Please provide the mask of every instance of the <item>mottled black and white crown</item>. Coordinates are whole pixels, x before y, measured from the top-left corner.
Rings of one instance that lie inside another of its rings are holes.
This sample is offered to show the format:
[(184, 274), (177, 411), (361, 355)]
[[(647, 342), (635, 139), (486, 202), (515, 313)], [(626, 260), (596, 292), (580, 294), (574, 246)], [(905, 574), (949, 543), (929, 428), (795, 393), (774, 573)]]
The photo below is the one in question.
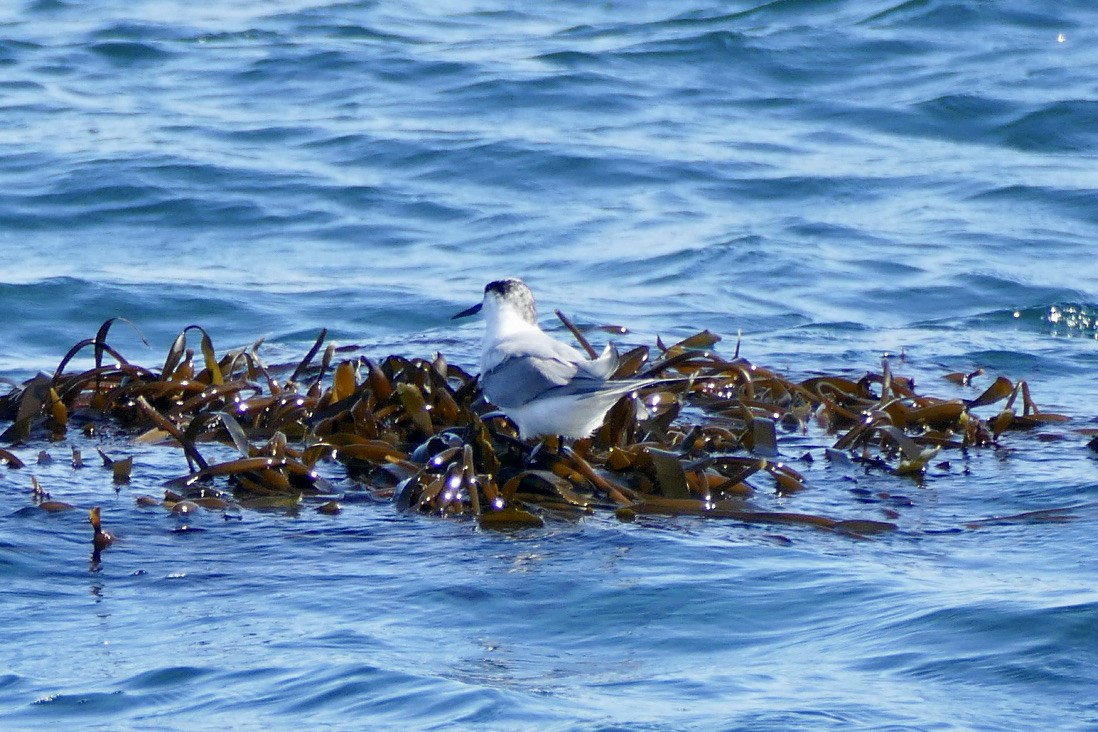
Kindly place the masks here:
[(511, 308), (516, 312), (527, 322), (531, 324), (537, 324), (537, 312), (536, 303), (532, 291), (520, 278), (507, 278), (488, 283), (485, 288), (485, 299), (492, 297), (498, 298), (500, 304)]

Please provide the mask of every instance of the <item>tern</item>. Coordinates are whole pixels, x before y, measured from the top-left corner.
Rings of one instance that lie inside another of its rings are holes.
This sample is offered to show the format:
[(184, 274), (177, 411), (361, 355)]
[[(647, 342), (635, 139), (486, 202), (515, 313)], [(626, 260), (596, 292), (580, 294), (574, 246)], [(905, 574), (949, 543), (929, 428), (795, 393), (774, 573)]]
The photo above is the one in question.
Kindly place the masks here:
[(575, 348), (548, 335), (538, 325), (536, 302), (530, 288), (519, 278), (506, 278), (486, 284), (482, 302), (454, 315), (453, 320), (481, 312), (486, 322), (479, 368), (482, 393), (517, 426), (521, 439), (555, 435), (579, 439), (589, 436), (602, 424), (607, 412), (622, 396), (659, 380), (610, 380), (618, 365), (618, 354), (612, 345), (608, 345), (599, 358), (591, 360)]

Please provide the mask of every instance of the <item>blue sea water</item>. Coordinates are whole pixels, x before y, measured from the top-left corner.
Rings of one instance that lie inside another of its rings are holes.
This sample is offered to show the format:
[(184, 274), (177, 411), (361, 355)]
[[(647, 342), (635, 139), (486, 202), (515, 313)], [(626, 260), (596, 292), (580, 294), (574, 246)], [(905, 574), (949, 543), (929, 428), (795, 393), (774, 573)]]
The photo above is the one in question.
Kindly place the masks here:
[[(116, 493), (107, 471), (71, 468), (68, 443), (12, 447), (31, 465), (0, 474), (0, 727), (117, 729), (605, 729), (1098, 729), (1098, 460), (1078, 429), (1098, 427), (1098, 75), (1098, 7), (1080, 0), (1040, 4), (1011, 0), (761, 0), (581, 3), (247, 1), (199, 4), (174, 0), (40, 0), (0, 5), (0, 376), (15, 380), (53, 369), (69, 347), (116, 315), (133, 320), (149, 343), (119, 324), (110, 339), (133, 361), (156, 365), (183, 326), (203, 324), (221, 350), (264, 338), (268, 361), (298, 361), (321, 329), (372, 354), (433, 355), (475, 369), (480, 326), (449, 321), (498, 276), (523, 275), (541, 298), (547, 327), (557, 306), (582, 323), (627, 325), (626, 343), (681, 337), (706, 327), (741, 343), (742, 356), (793, 376), (878, 370), (882, 354), (929, 393), (974, 395), (939, 378), (949, 370), (1026, 379), (1039, 406), (1075, 418), (951, 460), (921, 483), (821, 460), (801, 464), (809, 490), (760, 500), (766, 508), (874, 519), (894, 510), (900, 531), (864, 542), (808, 529), (776, 530), (682, 517), (622, 524), (607, 515), (519, 534), (479, 533), (468, 524), (400, 514), (387, 503), (348, 503), (342, 515), (202, 514), (189, 525), (132, 501), (186, 470), (178, 452), (109, 436), (80, 446), (136, 456), (132, 483)], [(119, 541), (90, 572), (87, 514), (30, 511), (31, 474), (57, 499), (102, 508)], [(783, 455), (822, 454), (826, 435), (786, 436)], [(1064, 509), (1070, 520), (978, 521), (1046, 509)]]

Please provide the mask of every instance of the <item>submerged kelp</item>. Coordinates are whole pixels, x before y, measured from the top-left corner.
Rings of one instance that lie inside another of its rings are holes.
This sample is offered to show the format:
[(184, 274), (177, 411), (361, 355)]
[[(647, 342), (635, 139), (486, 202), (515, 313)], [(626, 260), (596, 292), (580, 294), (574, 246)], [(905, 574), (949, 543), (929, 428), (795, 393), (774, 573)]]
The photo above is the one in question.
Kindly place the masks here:
[[(638, 346), (622, 355), (615, 379), (666, 379), (618, 402), (594, 437), (569, 444), (522, 442), (506, 417), (478, 398), (476, 377), (436, 355), (432, 360), (391, 355), (379, 361), (327, 343), (324, 331), (300, 363), (268, 367), (260, 356), (260, 343), (218, 356), (208, 333), (197, 325), (184, 328), (157, 369), (131, 363), (106, 341), (115, 321), (106, 321), (95, 336), (70, 348), (52, 375), (40, 375), (0, 396), (0, 418), (11, 423), (0, 437), (10, 445), (60, 439), (77, 426), (90, 435), (106, 423), (130, 430), (138, 441), (181, 445), (189, 470), (167, 484), (164, 498), (138, 497), (140, 505), (156, 504), (180, 515), (203, 508), (239, 513), (241, 508), (292, 510), (310, 499), (325, 513), (339, 513), (339, 498), (319, 467), (339, 464), (360, 493), (392, 501), (399, 510), (475, 519), (482, 528), (525, 527), (609, 510), (627, 522), (645, 514), (687, 515), (763, 524), (799, 524), (861, 536), (897, 528), (892, 522), (763, 510), (752, 501), (762, 490), (790, 496), (806, 489), (804, 476), (781, 458), (782, 437), (818, 431), (833, 438), (823, 457), (863, 464), (868, 469), (921, 478), (935, 459), (999, 443), (1006, 432), (1067, 419), (1038, 410), (1025, 383), (1000, 377), (973, 399), (947, 399), (919, 394), (910, 380), (891, 373), (890, 362), (857, 380), (830, 374), (794, 381), (736, 355), (727, 359), (714, 349), (720, 337), (705, 331), (672, 345)], [(117, 486), (129, 482), (133, 457), (113, 458), (99, 451)], [(211, 464), (200, 447), (211, 440), (234, 446), (239, 457)], [(92, 350), (93, 367), (73, 374), (65, 371), (77, 354)], [(12, 450), (0, 449), (0, 461), (21, 468), (25, 464)], [(1002, 409), (987, 419), (974, 410), (1003, 402)], [(966, 384), (979, 374), (949, 374), (948, 380)], [(562, 317), (586, 349), (593, 352), (577, 329)], [(74, 446), (74, 465), (82, 459)]]

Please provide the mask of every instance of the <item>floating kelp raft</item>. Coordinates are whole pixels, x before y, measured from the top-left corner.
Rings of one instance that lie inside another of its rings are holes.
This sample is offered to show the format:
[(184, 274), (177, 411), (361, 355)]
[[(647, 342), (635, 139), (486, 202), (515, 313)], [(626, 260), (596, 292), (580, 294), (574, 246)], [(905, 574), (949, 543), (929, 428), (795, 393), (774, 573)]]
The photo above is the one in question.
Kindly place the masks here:
[[(327, 343), (324, 331), (300, 363), (268, 367), (260, 356), (260, 343), (218, 356), (207, 332), (195, 325), (182, 330), (159, 369), (132, 364), (107, 341), (114, 319), (66, 354), (52, 375), (40, 375), (0, 396), (0, 419), (7, 422), (0, 459), (13, 469), (25, 466), (15, 450), (61, 439), (74, 428), (92, 436), (105, 425), (125, 429), (140, 443), (177, 443), (185, 457), (188, 471), (168, 483), (163, 497), (139, 496), (136, 501), (182, 514), (198, 510), (295, 509), (307, 502), (328, 513), (339, 513), (341, 499), (361, 495), (390, 500), (398, 510), (471, 520), (486, 528), (530, 527), (606, 511), (626, 522), (647, 514), (687, 515), (759, 524), (799, 524), (860, 536), (896, 529), (892, 522), (759, 509), (755, 498), (761, 493), (794, 494), (806, 489), (804, 477), (780, 457), (784, 438), (813, 431), (832, 436), (821, 457), (863, 464), (865, 469), (918, 478), (950, 455), (998, 444), (1007, 432), (1068, 419), (1038, 410), (1025, 383), (1000, 377), (972, 399), (944, 399), (918, 393), (910, 380), (891, 373), (887, 359), (881, 371), (856, 379), (822, 375), (795, 382), (737, 356), (718, 355), (717, 336), (705, 331), (672, 345), (639, 346), (622, 355), (615, 379), (667, 379), (617, 403), (593, 438), (563, 445), (553, 438), (537, 444), (520, 441), (508, 419), (478, 398), (476, 377), (436, 355), (432, 360), (391, 355), (379, 361)], [(129, 482), (133, 457), (115, 460), (99, 451), (116, 484)], [(202, 453), (212, 440), (236, 447), (236, 458), (211, 464)], [(337, 494), (326, 477), (340, 466), (354, 488)], [(51, 499), (32, 477), (36, 502), (47, 511), (69, 507)], [(95, 366), (76, 373), (66, 372), (74, 358), (90, 349)], [(98, 511), (92, 513), (97, 552), (107, 546)], [(948, 374), (947, 379), (966, 385), (980, 374)], [(974, 410), (1003, 403), (990, 417), (979, 417)], [(579, 331), (562, 317), (584, 347), (594, 353)], [(794, 460), (816, 460), (809, 452)]]

